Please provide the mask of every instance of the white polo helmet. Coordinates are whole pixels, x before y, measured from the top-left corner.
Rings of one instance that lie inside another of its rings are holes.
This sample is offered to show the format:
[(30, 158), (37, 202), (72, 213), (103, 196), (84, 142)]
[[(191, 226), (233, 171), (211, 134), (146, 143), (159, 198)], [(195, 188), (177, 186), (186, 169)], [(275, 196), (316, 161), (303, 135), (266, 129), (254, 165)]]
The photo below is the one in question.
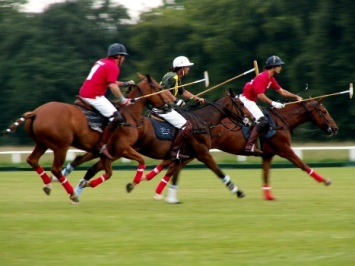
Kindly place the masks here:
[(191, 66), (195, 64), (191, 62), (190, 62), (188, 58), (184, 56), (179, 56), (175, 58), (173, 62), (173, 68), (182, 67)]

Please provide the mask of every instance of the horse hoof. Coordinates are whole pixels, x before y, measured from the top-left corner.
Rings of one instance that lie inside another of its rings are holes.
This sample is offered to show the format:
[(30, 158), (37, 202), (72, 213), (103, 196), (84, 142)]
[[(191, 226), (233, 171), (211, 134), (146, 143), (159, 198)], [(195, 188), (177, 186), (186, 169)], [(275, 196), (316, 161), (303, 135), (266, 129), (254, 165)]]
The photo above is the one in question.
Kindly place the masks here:
[(246, 194), (243, 192), (239, 190), (238, 189), (237, 193), (236, 193), (238, 198), (242, 198), (246, 197)]
[(50, 175), (51, 182), (57, 182), (58, 183), (59, 182), (57, 178), (56, 177), (52, 175), (51, 177)]
[(180, 204), (183, 202), (181, 202), (177, 199), (171, 199), (167, 198), (166, 201), (167, 203), (172, 204)]
[(79, 188), (82, 189), (86, 187), (89, 187), (90, 185), (90, 183), (86, 180), (84, 179), (80, 181), (78, 185)]
[(332, 183), (333, 182), (329, 179), (326, 179), (324, 182), (324, 183), (326, 186), (330, 186)]
[(73, 192), (70, 196), (70, 200), (72, 204), (78, 204), (79, 202), (79, 197), (74, 193)]
[(268, 201), (272, 201), (277, 199), (271, 196), (269, 196), (264, 198), (264, 199)]
[(129, 193), (134, 189), (134, 187), (132, 183), (128, 183), (126, 186), (126, 190), (128, 194)]
[(158, 201), (164, 199), (164, 196), (160, 194), (155, 194), (153, 198), (153, 199)]
[(43, 190), (45, 193), (45, 194), (49, 196), (51, 192), (51, 187), (47, 186), (45, 186), (44, 185)]

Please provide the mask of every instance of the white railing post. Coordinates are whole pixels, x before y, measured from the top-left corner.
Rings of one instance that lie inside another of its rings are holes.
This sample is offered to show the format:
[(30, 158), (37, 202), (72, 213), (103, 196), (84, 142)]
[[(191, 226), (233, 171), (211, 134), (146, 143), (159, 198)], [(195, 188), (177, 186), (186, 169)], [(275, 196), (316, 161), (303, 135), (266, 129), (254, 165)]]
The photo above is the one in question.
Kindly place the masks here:
[(351, 146), (353, 147), (349, 147), (349, 160), (351, 161), (355, 161), (355, 146)]

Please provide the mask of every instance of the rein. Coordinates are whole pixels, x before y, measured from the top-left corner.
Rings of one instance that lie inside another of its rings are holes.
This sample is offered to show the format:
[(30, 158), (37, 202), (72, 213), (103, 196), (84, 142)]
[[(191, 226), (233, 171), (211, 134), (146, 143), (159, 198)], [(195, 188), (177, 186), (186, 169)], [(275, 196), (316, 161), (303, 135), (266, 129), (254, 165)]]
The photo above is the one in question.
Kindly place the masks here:
[[(133, 120), (134, 120), (136, 124), (126, 123), (123, 124), (123, 126), (137, 128), (143, 125), (144, 121), (144, 118), (141, 114), (139, 122), (138, 120), (137, 120), (130, 109), (120, 105), (120, 108), (124, 108), (128, 113)], [(150, 88), (152, 93), (160, 90), (162, 89), (160, 87), (156, 87), (154, 83), (150, 81), (150, 80), (147, 76), (146, 78), (147, 80)], [(133, 88), (137, 88), (138, 91), (140, 96), (143, 96), (144, 94), (142, 90), (138, 84), (134, 84), (133, 87)], [(166, 104), (164, 98), (163, 99), (162, 95), (159, 95), (163, 103), (164, 103), (163, 106)], [(127, 90), (127, 92), (130, 92), (132, 90)]]

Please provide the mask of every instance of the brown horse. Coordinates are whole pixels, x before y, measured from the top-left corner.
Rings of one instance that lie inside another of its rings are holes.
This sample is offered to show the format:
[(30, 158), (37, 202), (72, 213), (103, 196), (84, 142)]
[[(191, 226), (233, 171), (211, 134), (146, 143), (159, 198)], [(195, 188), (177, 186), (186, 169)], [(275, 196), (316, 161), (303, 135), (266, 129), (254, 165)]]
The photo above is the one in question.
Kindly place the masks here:
[[(278, 155), (288, 160), (314, 178), (316, 181), (321, 182), (328, 186), (332, 183), (329, 179), (325, 179), (312, 169), (295, 154), (291, 147), (291, 134), (294, 129), (305, 122), (312, 122), (324, 131), (328, 135), (333, 135), (337, 133), (338, 128), (332, 117), (321, 103), (321, 101), (310, 100), (306, 102), (288, 104), (284, 109), (267, 109), (267, 110), (275, 124), (271, 127), (275, 134), (270, 134), (267, 138), (265, 137), (260, 140), (261, 147), (264, 153), (262, 158), (263, 176), (263, 188), (265, 200), (275, 200), (272, 194), (269, 180), (270, 174), (271, 163), (274, 156)], [(246, 155), (244, 152), (246, 141), (241, 125), (236, 124), (228, 119), (224, 119), (221, 124), (211, 129), (212, 147), (231, 154), (240, 155)], [(162, 190), (169, 181), (173, 172), (175, 174), (172, 180), (172, 185), (175, 189), (178, 181), (178, 169), (173, 165), (168, 168), (176, 168), (168, 172), (157, 187), (155, 199), (161, 199)], [(152, 171), (146, 175), (145, 179), (150, 180), (166, 167), (171, 161), (164, 161)], [(169, 190), (167, 202), (178, 202), (175, 190)], [(184, 162), (185, 165), (194, 159), (189, 160)], [(183, 168), (182, 164), (179, 168)]]
[[(238, 189), (222, 171), (216, 163), (209, 151), (211, 145), (211, 141), (209, 128), (219, 123), (224, 117), (230, 117), (233, 121), (240, 122), (245, 118), (245, 114), (249, 114), (239, 99), (235, 99), (235, 95), (231, 90), (228, 95), (214, 102), (209, 102), (204, 106), (195, 110), (181, 113), (192, 123), (192, 135), (187, 138), (183, 153), (188, 154), (192, 157), (195, 157), (202, 162), (216, 174), (226, 185), (229, 189), (239, 197), (244, 197), (244, 193)], [(132, 183), (127, 184), (127, 191), (130, 192), (135, 186), (141, 182), (142, 177), (145, 166), (144, 161), (137, 158), (128, 157), (123, 146), (125, 142), (130, 144), (126, 148), (135, 149), (144, 155), (156, 159), (168, 159), (171, 144), (171, 140), (161, 140), (157, 138), (152, 124), (152, 120), (148, 118), (144, 118), (141, 126), (134, 128), (121, 128), (115, 132), (111, 139), (110, 152), (114, 157), (115, 160), (121, 157), (137, 160), (139, 165), (136, 175)], [(103, 168), (102, 161), (99, 161), (88, 170), (84, 178), (79, 184), (76, 189), (77, 194), (81, 193), (83, 187), (94, 187), (101, 183), (97, 178), (88, 182), (95, 174)], [(70, 165), (70, 170), (74, 168), (85, 161), (93, 158), (93, 154), (86, 154), (76, 158)]]
[[(76, 105), (58, 102), (49, 102), (39, 107), (31, 112), (27, 112), (7, 129), (4, 133), (13, 133), (19, 125), (25, 122), (25, 128), (27, 133), (35, 142), (35, 146), (32, 152), (27, 158), (28, 164), (39, 174), (43, 181), (45, 194), (49, 195), (51, 188), (51, 179), (43, 168), (39, 164), (39, 160), (44, 153), (49, 149), (53, 150), (54, 158), (51, 169), (52, 174), (56, 177), (70, 196), (72, 202), (78, 202), (79, 200), (73, 188), (65, 176), (61, 173), (68, 149), (72, 146), (98, 155), (96, 148), (101, 133), (90, 128), (86, 117), (83, 111)], [(138, 127), (142, 122), (140, 118), (146, 104), (150, 104), (158, 108), (172, 100), (169, 92), (164, 92), (150, 97), (139, 100), (134, 104), (126, 107), (120, 106), (121, 111), (126, 119), (126, 123), (127, 127)], [(149, 75), (145, 76), (138, 74), (142, 80), (134, 87), (127, 97), (132, 98), (153, 93), (161, 89), (161, 86), (152, 78)], [(105, 173), (101, 178), (109, 179), (112, 174), (111, 160), (103, 156), (100, 157)]]

